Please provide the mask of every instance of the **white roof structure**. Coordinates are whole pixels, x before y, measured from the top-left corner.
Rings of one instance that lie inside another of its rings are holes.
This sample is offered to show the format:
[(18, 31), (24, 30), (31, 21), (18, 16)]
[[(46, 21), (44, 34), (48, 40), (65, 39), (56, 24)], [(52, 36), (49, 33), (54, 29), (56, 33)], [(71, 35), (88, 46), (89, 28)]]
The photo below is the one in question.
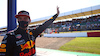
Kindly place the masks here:
[[(91, 15), (96, 14), (100, 14), (100, 5), (98, 5), (96, 6), (90, 7), (76, 10), (63, 13), (60, 13), (58, 17), (55, 21), (57, 20), (61, 20), (71, 18), (83, 16)], [(33, 22), (30, 24), (37, 24), (45, 22), (45, 21), (51, 17), (53, 16), (46, 16), (48, 17), (39, 18), (36, 20), (37, 19), (31, 21)]]

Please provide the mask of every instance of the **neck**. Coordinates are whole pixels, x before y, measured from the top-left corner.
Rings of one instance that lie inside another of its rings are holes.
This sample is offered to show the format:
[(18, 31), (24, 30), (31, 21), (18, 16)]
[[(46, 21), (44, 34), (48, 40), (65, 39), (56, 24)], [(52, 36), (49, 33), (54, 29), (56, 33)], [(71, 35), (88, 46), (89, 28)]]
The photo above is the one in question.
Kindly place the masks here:
[(27, 30), (27, 26), (26, 28), (18, 27), (24, 30)]

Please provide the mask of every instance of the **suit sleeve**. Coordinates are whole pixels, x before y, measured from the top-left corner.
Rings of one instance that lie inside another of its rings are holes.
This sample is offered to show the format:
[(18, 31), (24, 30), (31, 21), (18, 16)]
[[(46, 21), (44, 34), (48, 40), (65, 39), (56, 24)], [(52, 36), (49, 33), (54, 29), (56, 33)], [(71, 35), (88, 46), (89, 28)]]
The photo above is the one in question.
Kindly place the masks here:
[(14, 48), (15, 44), (14, 46), (15, 43), (13, 37), (14, 39), (14, 36), (6, 35), (3, 39), (1, 44), (0, 47), (0, 56), (13, 56)]
[(45, 22), (44, 23), (34, 30), (32, 30), (33, 36), (36, 37), (40, 34), (52, 23), (53, 23), (53, 22), (57, 17), (59, 15), (56, 14), (47, 21)]

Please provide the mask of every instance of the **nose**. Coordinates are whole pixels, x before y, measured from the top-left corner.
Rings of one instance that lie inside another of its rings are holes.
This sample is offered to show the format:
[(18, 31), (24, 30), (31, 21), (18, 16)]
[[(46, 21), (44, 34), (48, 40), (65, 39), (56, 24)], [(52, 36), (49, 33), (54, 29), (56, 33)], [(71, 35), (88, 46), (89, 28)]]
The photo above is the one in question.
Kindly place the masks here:
[(17, 20), (21, 21), (24, 21), (24, 18), (22, 17)]
[(21, 21), (24, 21), (24, 18), (21, 18)]

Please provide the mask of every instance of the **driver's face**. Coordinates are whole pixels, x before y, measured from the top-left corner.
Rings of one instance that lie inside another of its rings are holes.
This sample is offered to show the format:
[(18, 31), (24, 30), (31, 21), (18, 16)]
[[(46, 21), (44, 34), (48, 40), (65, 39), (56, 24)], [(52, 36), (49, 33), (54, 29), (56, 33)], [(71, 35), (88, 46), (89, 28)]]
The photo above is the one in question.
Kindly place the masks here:
[(30, 19), (26, 16), (19, 16), (18, 19), (18, 21), (30, 21)]

